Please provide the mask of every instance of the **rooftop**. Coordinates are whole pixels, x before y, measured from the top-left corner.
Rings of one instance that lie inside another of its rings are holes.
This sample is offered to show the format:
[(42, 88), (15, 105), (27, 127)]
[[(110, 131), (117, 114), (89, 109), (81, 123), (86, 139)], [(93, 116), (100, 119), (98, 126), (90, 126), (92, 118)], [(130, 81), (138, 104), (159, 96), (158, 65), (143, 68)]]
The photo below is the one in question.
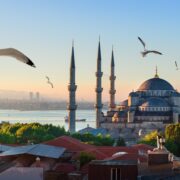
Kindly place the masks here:
[(64, 153), (66, 149), (63, 147), (57, 147), (49, 145), (41, 144), (37, 144), (33, 145), (29, 145), (16, 147), (13, 147), (10, 149), (1, 153), (0, 156), (10, 156), (24, 154), (30, 154), (30, 155), (46, 157), (53, 158), (58, 158)]
[(137, 165), (137, 161), (135, 160), (120, 160), (122, 161), (116, 160), (94, 160), (89, 164), (98, 165)]
[(167, 90), (174, 91), (174, 89), (172, 85), (170, 83), (163, 79), (156, 77), (155, 76), (154, 78), (147, 80), (143, 83), (141, 85), (138, 90), (140, 91), (155, 90)]
[(89, 145), (82, 142), (74, 138), (67, 136), (62, 136), (57, 138), (56, 138), (52, 140), (45, 142), (44, 144), (55, 146), (58, 146), (66, 148), (69, 151), (74, 152), (83, 151), (94, 147), (93, 145)]

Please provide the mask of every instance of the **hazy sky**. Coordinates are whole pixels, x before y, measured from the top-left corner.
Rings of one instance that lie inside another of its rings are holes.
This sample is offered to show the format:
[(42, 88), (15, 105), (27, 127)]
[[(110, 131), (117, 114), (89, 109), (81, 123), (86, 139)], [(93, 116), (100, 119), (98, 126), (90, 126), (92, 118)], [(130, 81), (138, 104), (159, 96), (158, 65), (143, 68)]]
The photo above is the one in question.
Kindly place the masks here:
[[(108, 100), (110, 63), (112, 44), (114, 45), (114, 49), (116, 78), (116, 99), (118, 102), (127, 98), (129, 92), (138, 88), (142, 82), (154, 76), (155, 72), (155, 67), (157, 64), (160, 77), (170, 82), (175, 88), (180, 90), (180, 71), (176, 71), (174, 63), (175, 59), (180, 64), (180, 1), (174, 0), (94, 0), (0, 0), (0, 48), (15, 47), (30, 57), (36, 65), (36, 69), (32, 68), (10, 58), (4, 57), (0, 57), (0, 89), (4, 89), (20, 91), (38, 91), (53, 97), (66, 99), (68, 96), (67, 86), (69, 82), (69, 70), (72, 38), (75, 42), (76, 77), (77, 91), (77, 99), (84, 100), (95, 100), (95, 76), (98, 40), (99, 34), (101, 37), (102, 62), (103, 80), (103, 101)], [(137, 41), (137, 36), (143, 37), (147, 44), (147, 48), (160, 50), (164, 55), (163, 56), (155, 55), (150, 55), (146, 58), (142, 58), (139, 52), (142, 50), (142, 45)], [(46, 83), (45, 75), (48, 75), (56, 88), (52, 89)]]

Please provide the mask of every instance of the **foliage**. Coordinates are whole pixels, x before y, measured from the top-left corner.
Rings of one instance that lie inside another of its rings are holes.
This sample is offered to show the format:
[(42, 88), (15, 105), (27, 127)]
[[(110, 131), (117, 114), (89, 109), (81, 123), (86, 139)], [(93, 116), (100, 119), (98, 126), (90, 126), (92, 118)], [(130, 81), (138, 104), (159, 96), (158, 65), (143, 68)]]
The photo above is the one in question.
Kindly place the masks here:
[(81, 152), (79, 156), (76, 158), (80, 161), (80, 165), (81, 167), (86, 164), (90, 162), (91, 161), (96, 159), (94, 155), (90, 153), (85, 152)]
[(38, 123), (20, 124), (20, 123), (11, 124), (7, 122), (4, 122), (0, 124), (0, 143), (12, 144), (17, 143), (24, 144), (29, 142), (38, 143), (52, 139), (53, 139), (62, 135), (67, 135), (66, 131), (65, 131), (64, 127), (56, 126), (51, 125), (53, 124), (47, 124), (43, 125)]
[(123, 138), (119, 137), (117, 141), (117, 146), (126, 146), (126, 144)]
[(144, 138), (141, 139), (138, 143), (151, 145), (152, 146), (156, 146), (157, 142), (157, 138), (158, 132), (157, 131), (154, 131), (150, 132), (151, 133), (145, 135)]
[[(165, 140), (166, 138), (165, 146), (170, 152), (177, 156), (180, 156), (180, 123), (176, 123), (178, 124), (171, 124), (166, 126), (165, 131)], [(156, 146), (156, 137), (158, 134), (158, 132), (156, 131), (152, 131), (152, 132), (146, 135), (145, 136), (145, 137), (141, 139), (138, 143), (146, 144), (154, 146)]]
[(180, 123), (176, 124), (172, 124), (167, 126), (165, 130), (165, 138), (168, 139), (174, 140), (176, 143), (180, 144)]
[(169, 139), (167, 139), (165, 143), (165, 147), (171, 152), (175, 155), (178, 156), (180, 155), (179, 152), (177, 143), (176, 145), (173, 140)]
[(143, 140), (148, 141), (156, 140), (157, 138), (158, 132), (157, 131), (154, 131), (150, 132), (150, 133), (145, 135), (143, 139)]
[[(7, 122), (4, 122), (0, 124), (0, 143), (11, 144), (26, 144), (30, 142), (33, 143), (39, 143), (50, 140), (63, 135), (70, 135), (69, 133), (65, 131), (64, 127), (56, 126), (51, 125), (53, 124), (47, 124), (43, 125), (38, 123), (19, 123), (11, 124)], [(83, 134), (84, 135), (77, 133), (71, 135), (71, 136), (84, 142), (88, 144), (90, 144), (102, 146), (111, 146), (114, 144), (114, 140), (108, 135), (103, 137), (100, 133), (96, 136), (95, 136), (89, 133)]]
[(79, 139), (79, 140), (88, 144), (90, 144), (100, 146), (112, 146), (114, 142), (114, 141), (109, 135), (103, 136), (100, 134), (99, 134), (96, 136), (93, 135), (89, 133), (82, 134), (78, 133), (75, 133), (71, 135), (74, 138)]
[(178, 156), (180, 156), (180, 123), (176, 123), (178, 124), (171, 124), (166, 127), (165, 132), (165, 136), (166, 140), (168, 143), (167, 148), (173, 153)]
[(152, 146), (156, 146), (157, 143), (156, 140), (152, 139), (154, 140), (147, 141), (142, 139), (138, 141), (138, 144), (146, 144)]

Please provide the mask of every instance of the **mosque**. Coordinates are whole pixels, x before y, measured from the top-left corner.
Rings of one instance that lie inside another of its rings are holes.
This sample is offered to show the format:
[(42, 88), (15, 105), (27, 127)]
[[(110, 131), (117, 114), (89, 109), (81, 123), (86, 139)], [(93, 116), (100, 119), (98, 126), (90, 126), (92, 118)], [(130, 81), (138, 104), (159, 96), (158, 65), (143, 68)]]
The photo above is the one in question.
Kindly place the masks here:
[(101, 126), (105, 128), (106, 127), (111, 128), (120, 125), (126, 124), (127, 127), (134, 127), (149, 128), (150, 126), (154, 126), (154, 128), (163, 128), (164, 125), (171, 123), (176, 123), (180, 121), (180, 93), (176, 90), (173, 87), (170, 83), (165, 80), (160, 78), (156, 71), (156, 75), (152, 78), (147, 80), (141, 84), (137, 91), (133, 92), (130, 92), (128, 98), (116, 106), (111, 106), (114, 102), (110, 102), (110, 110), (108, 111), (106, 116), (103, 116), (101, 122)]
[[(98, 47), (97, 63), (96, 82), (96, 86), (95, 90), (96, 94), (96, 101), (95, 105), (96, 113), (96, 128), (102, 128), (106, 129), (110, 131), (114, 129), (120, 129), (127, 128), (140, 130), (141, 129), (149, 130), (156, 129), (163, 129), (167, 124), (180, 122), (180, 94), (170, 83), (163, 79), (159, 77), (156, 66), (156, 72), (154, 77), (149, 79), (142, 83), (138, 89), (134, 92), (130, 92), (128, 98), (116, 106), (115, 100), (115, 96), (116, 92), (115, 87), (115, 67), (113, 50), (112, 49), (111, 63), (110, 84), (110, 88), (109, 92), (110, 96), (109, 110), (104, 115), (102, 112), (102, 90), (103, 92), (102, 83), (102, 79), (103, 73), (101, 69), (101, 52), (100, 41)], [(77, 87), (75, 84), (75, 73), (74, 46), (72, 50), (70, 73), (70, 83), (68, 87), (70, 93), (69, 96), (69, 126), (70, 132), (75, 132), (75, 111), (77, 106), (75, 100), (75, 92)]]

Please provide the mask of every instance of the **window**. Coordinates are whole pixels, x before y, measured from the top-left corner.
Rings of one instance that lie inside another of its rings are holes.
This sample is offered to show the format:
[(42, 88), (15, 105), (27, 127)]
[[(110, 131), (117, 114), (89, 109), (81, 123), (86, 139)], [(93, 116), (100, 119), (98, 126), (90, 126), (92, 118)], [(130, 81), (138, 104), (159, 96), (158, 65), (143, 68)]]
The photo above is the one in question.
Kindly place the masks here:
[(111, 168), (111, 180), (121, 180), (121, 173), (120, 168)]

